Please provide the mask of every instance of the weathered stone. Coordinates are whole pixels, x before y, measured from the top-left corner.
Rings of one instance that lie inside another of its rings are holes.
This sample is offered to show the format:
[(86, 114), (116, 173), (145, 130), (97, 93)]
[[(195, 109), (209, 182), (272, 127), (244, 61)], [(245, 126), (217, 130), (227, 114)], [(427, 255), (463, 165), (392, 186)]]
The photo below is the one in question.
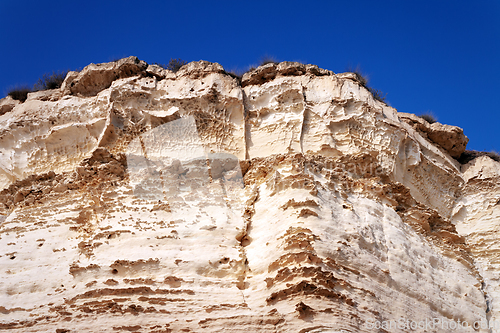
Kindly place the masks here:
[(437, 122), (430, 124), (424, 119), (415, 115), (406, 113), (399, 113), (400, 118), (407, 123), (420, 132), (430, 140), (444, 149), (451, 156), (457, 160), (465, 150), (468, 142), (468, 138), (464, 134), (462, 129), (458, 127), (449, 125), (444, 125)]
[(175, 74), (171, 71), (167, 70), (158, 65), (149, 65), (146, 70), (146, 72), (150, 75), (154, 76), (159, 80), (166, 79), (164, 78), (169, 78), (173, 79), (175, 78)]
[(14, 100), (12, 97), (8, 96), (0, 100), (0, 116), (13, 110), (13, 109), (16, 105), (20, 104), (20, 101)]
[(75, 76), (75, 72), (69, 72), (72, 74), (67, 76), (64, 82), (63, 87), (65, 94), (73, 94), (79, 96), (87, 97), (96, 95), (101, 91), (110, 87), (111, 83), (117, 79), (129, 77), (137, 75), (143, 72), (148, 66), (144, 61), (140, 61), (137, 57), (132, 56), (130, 57), (107, 63), (97, 64), (90, 64)]
[(28, 94), (27, 100), (31, 100), (50, 101), (55, 101), (59, 100), (62, 96), (62, 93), (60, 89), (52, 89), (48, 90), (42, 90), (29, 93)]
[[(313, 66), (287, 62), (262, 66), (244, 75), (241, 85), (218, 64), (202, 61), (189, 63), (175, 73), (129, 58), (113, 63), (87, 66), (81, 73), (70, 72), (60, 90), (66, 96), (59, 98), (54, 90), (32, 96), (0, 123), (0, 261), (2, 272), (0, 299), (0, 327), (16, 332), (65, 331), (90, 331), (317, 332), (333, 331), (372, 332), (377, 321), (458, 320), (469, 323), (499, 318), (498, 304), (497, 223), (500, 218), (500, 164), (484, 156), (461, 166), (454, 158), (466, 141), (460, 131), (445, 125), (428, 123), (378, 102), (352, 73), (336, 74)], [(427, 331), (446, 332), (451, 330), (437, 326)], [(463, 331), (475, 332), (470, 326)]]
[(210, 74), (214, 74), (216, 73), (221, 74), (225, 74), (224, 68), (219, 64), (201, 60), (196, 62), (191, 62), (181, 67), (175, 74), (179, 77), (188, 77), (191, 79), (201, 79), (205, 77)]

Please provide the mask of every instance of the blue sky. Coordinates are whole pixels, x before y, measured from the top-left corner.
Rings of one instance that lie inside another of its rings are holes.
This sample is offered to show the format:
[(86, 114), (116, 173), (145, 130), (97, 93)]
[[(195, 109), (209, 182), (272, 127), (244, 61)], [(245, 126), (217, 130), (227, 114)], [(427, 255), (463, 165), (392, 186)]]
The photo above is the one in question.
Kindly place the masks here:
[(201, 59), (219, 63), (227, 69), (245, 69), (267, 55), (283, 60), (311, 63), (336, 72), (343, 72), (350, 66), (359, 66), (369, 77), (369, 85), (386, 93), (388, 102), (399, 111), (419, 114), (431, 111), (440, 122), (462, 127), (470, 140), (468, 149), (500, 151), (500, 102), (500, 0), (452, 1), (237, 1), (66, 1), (43, 1), (0, 0), (0, 94), (4, 97), (10, 87), (23, 84), (32, 85), (46, 72), (81, 68), (90, 63), (106, 62), (132, 54), (149, 63), (167, 63), (171, 57), (192, 61)]

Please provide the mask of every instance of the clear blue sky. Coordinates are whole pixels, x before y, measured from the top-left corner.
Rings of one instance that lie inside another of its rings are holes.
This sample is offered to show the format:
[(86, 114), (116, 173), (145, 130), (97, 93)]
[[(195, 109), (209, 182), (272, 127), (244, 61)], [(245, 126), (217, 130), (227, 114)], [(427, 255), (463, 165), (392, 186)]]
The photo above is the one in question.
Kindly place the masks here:
[(343, 72), (349, 66), (359, 66), (369, 77), (371, 86), (386, 93), (388, 102), (399, 111), (417, 113), (432, 112), (440, 122), (462, 127), (470, 140), (468, 149), (500, 151), (500, 0), (452, 1), (362, 1), (173, 1), (42, 1), (0, 0), (0, 94), (5, 95), (10, 87), (25, 84), (32, 85), (46, 72), (81, 68), (90, 63), (105, 62), (134, 54), (149, 63), (166, 63), (172, 57), (192, 61), (201, 59), (219, 63), (227, 69), (244, 69), (266, 55), (274, 56), (278, 60), (300, 61), (314, 64), (336, 72)]

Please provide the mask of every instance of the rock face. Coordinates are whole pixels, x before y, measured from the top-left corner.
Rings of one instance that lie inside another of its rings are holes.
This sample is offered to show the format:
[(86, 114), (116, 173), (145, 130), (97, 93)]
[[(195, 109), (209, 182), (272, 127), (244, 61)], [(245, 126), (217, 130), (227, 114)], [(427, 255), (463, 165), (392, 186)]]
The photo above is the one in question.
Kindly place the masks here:
[(8, 96), (5, 98), (0, 100), (0, 116), (6, 113), (11, 111), (17, 104), (20, 104), (20, 102), (11, 98), (12, 97)]
[(430, 124), (424, 119), (412, 114), (404, 113), (399, 113), (400, 119), (409, 124), (421, 134), (429, 139), (437, 145), (442, 148), (451, 156), (457, 159), (465, 152), (468, 139), (463, 133), (462, 129), (456, 126), (444, 125), (437, 122)]
[[(462, 166), (455, 160), (465, 148), (467, 139), (457, 127), (428, 123), (378, 102), (350, 73), (338, 74), (309, 65), (286, 62), (262, 66), (238, 79), (228, 76), (220, 65), (203, 61), (187, 64), (175, 73), (131, 57), (112, 63), (88, 66), (80, 73), (70, 72), (60, 89), (30, 94), (26, 102), (12, 106), (0, 119), (0, 328), (16, 332), (369, 332), (377, 331), (490, 332), (488, 327), (500, 323), (500, 310), (496, 237), (500, 215), (500, 164), (484, 156)], [(0, 105), (13, 104), (4, 99)]]

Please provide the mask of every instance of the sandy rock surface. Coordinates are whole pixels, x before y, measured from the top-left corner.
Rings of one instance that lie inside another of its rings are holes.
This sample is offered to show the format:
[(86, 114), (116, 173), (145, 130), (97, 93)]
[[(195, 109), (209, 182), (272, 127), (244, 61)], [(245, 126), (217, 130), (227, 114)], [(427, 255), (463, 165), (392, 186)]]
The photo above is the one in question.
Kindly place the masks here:
[[(412, 325), (426, 323), (427, 332), (489, 332), (485, 323), (500, 324), (497, 244), (500, 215), (500, 164), (483, 155), (463, 166), (455, 160), (465, 149), (467, 139), (460, 128), (436, 123), (432, 125), (413, 115), (403, 114), (377, 100), (350, 73), (338, 74), (314, 66), (288, 62), (264, 65), (242, 76), (241, 81), (228, 75), (219, 64), (203, 61), (188, 63), (175, 73), (130, 57), (112, 63), (89, 65), (79, 73), (71, 71), (60, 89), (31, 94), (24, 104), (1, 99), (0, 137), (0, 328), (16, 332), (372, 332), (386, 324), (385, 332), (414, 332)], [(461, 322), (460, 330), (449, 329)]]

